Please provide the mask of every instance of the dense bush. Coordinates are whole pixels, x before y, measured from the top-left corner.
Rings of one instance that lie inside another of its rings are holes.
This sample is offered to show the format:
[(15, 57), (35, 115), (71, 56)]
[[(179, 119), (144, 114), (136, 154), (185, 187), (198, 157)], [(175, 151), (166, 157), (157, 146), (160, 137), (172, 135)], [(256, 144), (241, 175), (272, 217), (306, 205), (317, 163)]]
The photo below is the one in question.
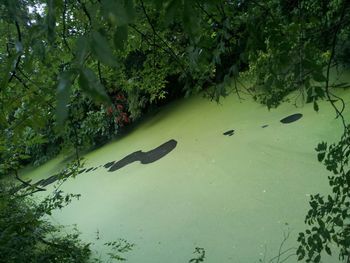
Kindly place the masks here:
[(0, 262), (9, 263), (25, 262), (42, 263), (54, 262), (61, 263), (68, 263), (74, 262), (79, 263), (88, 262), (91, 255), (90, 244), (81, 242), (78, 232), (74, 232), (70, 234), (65, 234), (60, 227), (54, 225), (48, 220), (47, 216), (51, 214), (54, 209), (60, 208), (71, 202), (72, 198), (77, 198), (79, 195), (65, 195), (60, 191), (55, 192), (54, 194), (38, 204), (24, 195), (14, 193), (15, 186), (11, 187), (0, 182), (0, 247)]

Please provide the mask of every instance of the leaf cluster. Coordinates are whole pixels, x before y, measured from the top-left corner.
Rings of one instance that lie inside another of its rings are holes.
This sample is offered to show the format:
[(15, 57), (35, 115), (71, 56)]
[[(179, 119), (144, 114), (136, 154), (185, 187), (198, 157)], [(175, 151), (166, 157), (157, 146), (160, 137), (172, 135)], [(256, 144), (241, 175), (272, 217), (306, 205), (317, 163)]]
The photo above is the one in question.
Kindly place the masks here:
[(77, 197), (76, 195), (65, 195), (61, 192), (58, 192), (52, 196), (48, 197), (42, 202), (38, 204), (31, 199), (17, 194), (13, 194), (13, 187), (0, 182), (0, 226), (1, 230), (0, 249), (1, 256), (0, 261), (8, 263), (15, 262), (87, 262), (91, 254), (90, 245), (81, 241), (77, 231), (67, 234), (63, 234), (60, 228), (48, 221), (47, 216), (51, 214), (54, 209), (61, 208), (67, 205), (73, 199)]
[(304, 232), (300, 233), (298, 239), (300, 245), (297, 251), (300, 260), (306, 257), (307, 262), (320, 262), (321, 258), (321, 252), (325, 251), (327, 254), (332, 255), (331, 243), (340, 249), (339, 257), (342, 261), (348, 259), (350, 254), (350, 171), (349, 167), (350, 145), (350, 126), (348, 126), (338, 143), (335, 143), (328, 146), (325, 142), (318, 144), (316, 150), (318, 153), (318, 160), (323, 163), (332, 174), (328, 177), (330, 185), (332, 189), (332, 193), (325, 196), (318, 194), (311, 196), (310, 204), (310, 208), (305, 219), (305, 223), (312, 227)]

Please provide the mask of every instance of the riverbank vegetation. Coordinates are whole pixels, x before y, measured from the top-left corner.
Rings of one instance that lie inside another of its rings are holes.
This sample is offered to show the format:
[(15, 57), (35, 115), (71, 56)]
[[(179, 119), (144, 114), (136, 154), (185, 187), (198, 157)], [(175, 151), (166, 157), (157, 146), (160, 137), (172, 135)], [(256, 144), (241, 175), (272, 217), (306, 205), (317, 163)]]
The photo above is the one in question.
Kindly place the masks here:
[[(80, 0), (76, 1), (64, 0), (4, 0), (0, 5), (0, 27), (2, 34), (0, 38), (0, 129), (0, 177), (14, 175), (19, 181), (18, 170), (28, 164), (38, 165), (68, 149), (73, 149), (78, 162), (82, 150), (107, 142), (149, 111), (174, 99), (201, 92), (209, 99), (217, 101), (231, 93), (251, 95), (257, 102), (265, 104), (268, 108), (277, 107), (290, 92), (298, 92), (301, 102), (312, 103), (315, 111), (319, 111), (318, 100), (326, 100), (334, 107), (335, 115), (344, 126), (343, 136), (338, 143), (328, 146), (325, 141), (316, 147), (318, 158), (333, 175), (328, 178), (332, 190), (330, 196), (312, 195), (306, 221), (310, 228), (299, 236), (298, 258), (310, 262), (320, 262), (322, 253), (335, 254), (345, 261), (350, 263), (350, 173), (348, 169), (349, 147), (349, 126), (343, 112), (346, 103), (333, 91), (350, 87), (348, 82), (334, 86), (330, 80), (330, 68), (350, 68), (350, 2), (345, 0), (285, 0), (244, 0), (240, 1), (220, 0), (197, 1), (193, 0)], [(13, 227), (12, 223), (18, 223), (18, 229), (41, 225), (44, 221), (28, 207), (22, 196), (38, 190), (29, 186), (29, 192), (9, 191), (6, 187), (1, 190), (2, 197), (1, 206), (12, 204), (27, 211), (23, 216), (28, 219), (30, 213), (33, 220), (23, 220), (19, 218), (4, 225), (5, 229)], [(26, 238), (36, 247), (46, 249), (45, 230), (40, 237), (40, 244), (30, 241), (35, 231), (27, 235), (17, 231), (17, 237)], [(85, 259), (90, 255), (74, 236), (72, 249)], [(251, 86), (240, 85), (240, 76), (248, 76), (251, 80)], [(85, 262), (60, 259), (53, 257), (50, 262)], [(12, 211), (0, 209), (2, 218), (7, 217)], [(333, 244), (340, 250), (332, 251), (329, 244)], [(14, 258), (8, 257), (14, 262), (21, 262)]]

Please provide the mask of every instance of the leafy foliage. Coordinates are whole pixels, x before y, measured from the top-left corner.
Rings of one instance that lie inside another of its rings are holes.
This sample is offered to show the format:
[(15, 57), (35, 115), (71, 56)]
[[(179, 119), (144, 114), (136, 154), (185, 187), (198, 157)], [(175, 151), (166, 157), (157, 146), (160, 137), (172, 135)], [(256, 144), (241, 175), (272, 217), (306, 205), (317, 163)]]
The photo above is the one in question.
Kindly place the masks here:
[[(298, 1), (262, 0), (231, 1), (227, 0), (186, 0), (182, 1), (170, 0), (62, 0), (3, 0), (0, 5), (0, 28), (3, 33), (0, 39), (0, 176), (12, 174), (16, 175), (19, 168), (31, 162), (38, 165), (63, 150), (74, 148), (76, 157), (79, 161), (79, 151), (107, 141), (154, 105), (159, 105), (173, 98), (190, 95), (202, 91), (209, 98), (217, 101), (231, 92), (251, 94), (255, 99), (270, 108), (278, 106), (290, 92), (297, 91), (302, 102), (313, 103), (315, 111), (319, 110), (318, 100), (327, 99), (335, 109), (338, 116), (342, 116), (342, 110), (337, 109), (333, 101), (343, 101), (330, 92), (329, 71), (334, 62), (349, 66), (350, 5), (348, 0), (302, 0)], [(340, 256), (345, 257), (348, 252), (348, 227), (345, 223), (349, 216), (347, 208), (348, 174), (346, 170), (347, 159), (348, 128), (340, 142), (328, 147), (324, 142), (318, 146), (318, 157), (334, 175), (328, 178), (334, 194), (327, 198), (314, 194), (310, 203), (311, 209), (305, 221), (310, 225), (318, 224), (299, 237), (301, 244), (298, 253), (301, 259), (306, 256), (308, 260), (321, 261), (321, 251), (330, 252), (329, 242), (333, 242), (340, 247)], [(251, 87), (237, 87), (241, 75), (250, 77)]]
[[(36, 185), (32, 185), (28, 182), (23, 181), (22, 185), (14, 185), (0, 180), (0, 229), (1, 227), (0, 251), (1, 255), (0, 262), (33, 262), (37, 263), (44, 262), (60, 263), (69, 262), (79, 263), (88, 262), (93, 262), (100, 263), (104, 261), (101, 258), (97, 257), (91, 246), (93, 244), (84, 242), (79, 238), (80, 234), (76, 228), (73, 229), (58, 225), (54, 225), (49, 218), (55, 210), (63, 208), (71, 203), (75, 199), (80, 199), (80, 194), (66, 194), (59, 188), (68, 177), (75, 177), (81, 167), (82, 163), (72, 162), (55, 176), (58, 180), (56, 189), (41, 201), (34, 199), (33, 194), (39, 190), (43, 190)], [(134, 245), (121, 238), (120, 240), (109, 242), (105, 244), (109, 251), (107, 254), (109, 262), (122, 261), (126, 260), (124, 255), (132, 249)]]
[(88, 244), (81, 242), (78, 232), (63, 235), (59, 228), (53, 225), (47, 220), (46, 215), (50, 215), (54, 209), (61, 208), (71, 202), (71, 200), (79, 197), (76, 195), (65, 195), (60, 191), (56, 192), (38, 204), (27, 198), (20, 195), (14, 195), (10, 193), (14, 190), (1, 182), (0, 187), (1, 200), (0, 198), (0, 228), (2, 229), (0, 243), (1, 262), (86, 262), (90, 256), (91, 252)]
[(319, 144), (316, 149), (318, 153), (318, 160), (324, 164), (329, 171), (333, 174), (328, 177), (330, 186), (332, 187), (332, 193), (326, 196), (322, 196), (318, 194), (311, 196), (310, 209), (304, 222), (313, 227), (300, 234), (298, 240), (300, 243), (298, 250), (299, 259), (306, 257), (307, 262), (320, 262), (321, 258), (321, 252), (323, 251), (332, 256), (332, 250), (330, 244), (334, 244), (341, 249), (339, 256), (341, 260), (349, 259), (350, 251), (350, 172), (349, 166), (350, 146), (350, 126), (348, 126), (338, 143), (335, 143), (328, 146), (324, 142)]

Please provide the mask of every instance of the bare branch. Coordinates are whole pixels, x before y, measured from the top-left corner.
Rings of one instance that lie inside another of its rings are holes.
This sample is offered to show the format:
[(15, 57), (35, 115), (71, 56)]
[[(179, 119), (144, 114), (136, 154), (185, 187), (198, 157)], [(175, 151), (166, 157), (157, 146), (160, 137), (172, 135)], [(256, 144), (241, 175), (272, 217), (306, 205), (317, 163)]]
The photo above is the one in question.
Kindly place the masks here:
[[(15, 76), (16, 71), (19, 66), (21, 60), (22, 54), (19, 54), (18, 58), (17, 56), (17, 60), (14, 68), (8, 81), (9, 84)], [(22, 37), (20, 27), (17, 21), (15, 21), (15, 24), (17, 32), (17, 37), (19, 42), (22, 42)]]
[(326, 80), (325, 89), (326, 95), (333, 108), (334, 108), (337, 114), (336, 118), (340, 117), (344, 128), (345, 131), (346, 129), (346, 125), (344, 117), (342, 114), (342, 110), (339, 110), (332, 99), (331, 94), (329, 88), (330, 68), (335, 55), (335, 50), (337, 42), (338, 34), (340, 31), (343, 19), (344, 19), (346, 12), (346, 10), (349, 4), (349, 1), (345, 0), (343, 2), (343, 4), (341, 14), (339, 20), (339, 22), (335, 29), (332, 42), (331, 54), (329, 59), (328, 62), (326, 72)]
[(67, 0), (64, 0), (62, 16), (62, 20), (63, 24), (62, 33), (63, 41), (69, 51), (71, 52), (71, 49), (67, 41), (66, 36), (66, 20), (67, 4)]

